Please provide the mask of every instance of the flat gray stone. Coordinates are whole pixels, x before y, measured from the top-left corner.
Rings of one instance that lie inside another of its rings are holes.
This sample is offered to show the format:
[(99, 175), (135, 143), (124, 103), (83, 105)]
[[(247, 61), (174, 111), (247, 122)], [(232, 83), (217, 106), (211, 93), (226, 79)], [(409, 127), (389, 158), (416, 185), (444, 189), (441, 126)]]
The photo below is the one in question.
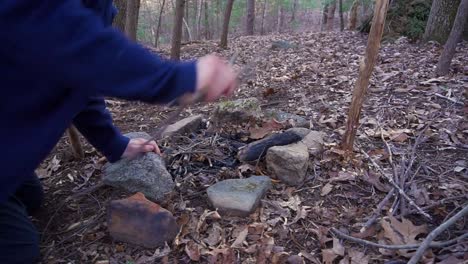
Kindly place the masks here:
[[(122, 159), (114, 163), (108, 163), (104, 166), (103, 181), (106, 185), (124, 189), (132, 193), (141, 192), (148, 198), (155, 201), (162, 201), (167, 194), (172, 192), (175, 185), (170, 174), (166, 169), (165, 163), (161, 156), (151, 152), (132, 159)], [(147, 133), (141, 132), (133, 132), (124, 135), (130, 138), (143, 138), (147, 139), (151, 138)]]
[(288, 145), (271, 147), (267, 152), (266, 159), (267, 168), (270, 173), (286, 184), (294, 186), (301, 184), (305, 179), (308, 167), (309, 159), (309, 154), (307, 146), (301, 142)]
[(214, 112), (212, 120), (213, 120), (214, 124), (220, 125), (227, 124), (241, 124), (241, 123), (259, 119), (261, 116), (261, 112), (260, 101), (255, 98), (248, 98), (246, 99), (241, 99), (233, 101), (227, 101), (219, 103), (216, 108)]
[(302, 127), (306, 128), (310, 125), (308, 120), (305, 118), (301, 116), (294, 114), (289, 113), (279, 110), (272, 109), (266, 111), (265, 116), (268, 118), (273, 118), (279, 122), (287, 122), (293, 127)]
[(269, 188), (271, 188), (271, 179), (266, 176), (253, 176), (246, 179), (230, 179), (219, 182), (211, 186), (207, 190), (208, 198), (210, 202), (221, 214), (233, 216), (247, 216), (253, 212), (258, 207), (260, 200)]
[(183, 119), (175, 123), (170, 125), (166, 128), (162, 134), (163, 137), (168, 137), (174, 135), (186, 135), (194, 132), (200, 127), (202, 123), (203, 117), (202, 115), (194, 115), (196, 116), (191, 116)]

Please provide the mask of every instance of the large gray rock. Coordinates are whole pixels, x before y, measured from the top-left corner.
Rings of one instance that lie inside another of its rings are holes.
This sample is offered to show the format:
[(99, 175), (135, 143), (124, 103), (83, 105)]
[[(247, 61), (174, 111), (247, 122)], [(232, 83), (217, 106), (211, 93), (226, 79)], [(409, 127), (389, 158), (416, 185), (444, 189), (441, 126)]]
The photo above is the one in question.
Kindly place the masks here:
[(310, 131), (302, 140), (302, 141), (307, 147), (311, 155), (316, 155), (320, 154), (323, 150), (324, 140), (324, 134), (323, 132), (315, 131)]
[(262, 197), (271, 186), (271, 179), (266, 176), (253, 176), (246, 179), (230, 179), (219, 182), (207, 189), (208, 198), (210, 202), (221, 214), (235, 216), (247, 216), (255, 210), (259, 204)]
[[(162, 201), (167, 194), (172, 192), (175, 185), (170, 174), (166, 169), (164, 160), (158, 155), (154, 153), (147, 153), (133, 159), (122, 159), (114, 163), (109, 163), (104, 166), (104, 175), (103, 180), (105, 184), (115, 187), (124, 189), (130, 192), (141, 192), (150, 199), (156, 201)], [(147, 133), (141, 132), (133, 132), (124, 135), (130, 138), (143, 138), (147, 139), (151, 138)]]
[(163, 137), (168, 137), (174, 135), (184, 135), (189, 134), (196, 131), (200, 126), (204, 117), (201, 115), (196, 115), (194, 116), (188, 117), (168, 126), (167, 127), (162, 134)]
[(270, 109), (272, 110), (267, 110), (265, 113), (265, 117), (269, 118), (273, 118), (279, 122), (287, 122), (293, 127), (305, 127), (305, 128), (309, 127), (309, 121), (305, 118), (301, 116), (294, 114), (288, 113), (280, 110)]
[(271, 147), (268, 151), (266, 157), (267, 168), (270, 173), (286, 184), (295, 186), (301, 184), (305, 179), (308, 167), (309, 158), (309, 154), (307, 146), (301, 142), (291, 144), (289, 145)]
[(261, 118), (261, 109), (259, 100), (255, 98), (249, 98), (245, 99), (241, 99), (233, 101), (227, 101), (219, 103), (216, 108), (212, 119), (213, 119), (214, 124), (218, 125), (229, 124), (240, 124), (252, 120), (256, 120)]

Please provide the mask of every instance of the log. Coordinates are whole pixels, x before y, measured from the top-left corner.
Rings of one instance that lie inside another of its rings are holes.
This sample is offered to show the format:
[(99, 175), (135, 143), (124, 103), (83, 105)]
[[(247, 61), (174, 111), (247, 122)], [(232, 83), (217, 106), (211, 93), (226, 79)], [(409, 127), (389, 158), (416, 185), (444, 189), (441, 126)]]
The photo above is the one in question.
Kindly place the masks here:
[(274, 146), (280, 146), (287, 145), (298, 142), (304, 138), (310, 131), (310, 130), (303, 128), (295, 128), (284, 131), (283, 133), (273, 134), (261, 140), (259, 140), (249, 144), (240, 150), (238, 154), (238, 159), (243, 162), (253, 162), (258, 160), (266, 155), (268, 149)]

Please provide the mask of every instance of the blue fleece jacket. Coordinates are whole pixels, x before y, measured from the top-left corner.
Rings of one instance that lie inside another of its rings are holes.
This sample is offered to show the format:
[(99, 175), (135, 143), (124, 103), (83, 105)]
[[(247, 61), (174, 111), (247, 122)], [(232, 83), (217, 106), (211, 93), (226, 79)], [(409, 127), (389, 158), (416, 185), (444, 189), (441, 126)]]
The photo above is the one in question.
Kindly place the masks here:
[(110, 0), (3, 0), (0, 3), (0, 78), (2, 94), (0, 98), (0, 202), (12, 194), (23, 180), (33, 174), (34, 170), (53, 148), (72, 121), (84, 136), (111, 161), (118, 160), (129, 141), (112, 124), (111, 116), (105, 107), (103, 96), (155, 103), (168, 102), (187, 92), (193, 92), (196, 84), (196, 75), (195, 62), (177, 63), (161, 59), (127, 38), (117, 30), (110, 26), (115, 10)]

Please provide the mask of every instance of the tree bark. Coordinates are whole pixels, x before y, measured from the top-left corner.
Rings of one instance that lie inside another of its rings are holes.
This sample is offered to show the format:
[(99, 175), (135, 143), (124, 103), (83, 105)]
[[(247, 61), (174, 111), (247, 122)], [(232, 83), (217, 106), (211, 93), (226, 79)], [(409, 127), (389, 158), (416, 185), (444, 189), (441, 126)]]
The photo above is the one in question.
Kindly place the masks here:
[(284, 9), (281, 1), (278, 1), (278, 6), (277, 23), (277, 32), (280, 33), (281, 33), (282, 28), (283, 24), (283, 19)]
[(247, 0), (247, 12), (246, 31), (246, 35), (253, 35), (254, 33), (255, 15), (255, 0)]
[(227, 47), (227, 40), (229, 28), (229, 24), (234, 0), (227, 0), (227, 2), (224, 17), (223, 25), (220, 43), (220, 47), (226, 49)]
[(458, 8), (458, 11), (451, 32), (445, 45), (444, 50), (440, 58), (437, 66), (436, 73), (438, 76), (442, 76), (448, 74), (449, 72), (451, 62), (456, 50), (456, 47), (462, 38), (463, 32), (467, 23), (468, 15), (468, 0), (462, 0)]
[(349, 30), (355, 30), (357, 23), (357, 17), (359, 4), (359, 0), (354, 0), (354, 1), (351, 8), (350, 13), (349, 26)]
[(328, 31), (332, 31), (334, 27), (334, 19), (336, 7), (336, 0), (333, 0), (330, 4), (329, 9), (328, 7), (327, 29)]
[(338, 0), (339, 2), (339, 11), (340, 27), (340, 31), (343, 31), (344, 30), (344, 26), (343, 9), (343, 0)]
[(428, 21), (426, 25), (425, 32), (423, 38), (426, 41), (434, 40), (444, 45), (450, 33), (460, 2), (460, 0), (433, 0), (429, 17)]
[(201, 39), (201, 17), (203, 2), (203, 0), (199, 0), (197, 6), (197, 10), (196, 27), (196, 38), (197, 40)]
[(174, 19), (172, 36), (171, 45), (171, 59), (175, 60), (179, 60), (180, 58), (181, 43), (182, 31), (182, 27), (183, 21), (185, 0), (176, 0), (175, 14)]
[(266, 11), (266, 8), (267, 2), (268, 1), (264, 0), (262, 14), (261, 26), (261, 30), (260, 34), (263, 35), (264, 33), (264, 23)]
[(125, 33), (125, 27), (127, 4), (125, 0), (114, 0), (114, 2), (118, 11), (118, 12), (113, 22), (113, 26), (120, 30), (123, 33)]
[(368, 38), (368, 41), (365, 56), (360, 64), (359, 75), (354, 88), (351, 105), (349, 110), (346, 128), (342, 143), (342, 149), (348, 154), (352, 153), (355, 138), (359, 124), (359, 120), (362, 107), (369, 84), (370, 77), (372, 73), (376, 63), (382, 37), (389, 0), (377, 0), (376, 2), (372, 24)]
[(127, 0), (127, 8), (125, 24), (125, 31), (127, 35), (131, 40), (136, 41), (137, 39), (138, 16), (139, 14), (140, 0)]
[(292, 25), (295, 21), (296, 15), (297, 5), (297, 1), (299, 0), (293, 0), (293, 4), (291, 14), (292, 12), (291, 16), (291, 20), (290, 21), (292, 27), (294, 25)]
[(208, 1), (206, 0), (204, 2), (204, 8), (205, 22), (204, 29), (205, 35), (205, 39), (207, 39), (207, 40), (211, 38), (210, 26), (209, 19), (209, 8)]
[[(189, 0), (186, 0), (185, 6), (185, 10), (184, 17), (185, 21), (189, 21), (187, 22), (190, 23), (190, 14), (189, 10), (190, 2)], [(191, 37), (190, 38), (191, 33), (188, 25), (186, 25), (185, 28), (185, 30), (183, 30), (183, 39), (186, 41), (190, 41)], [(173, 4), (173, 8), (175, 9), (175, 7)]]
[(157, 28), (155, 34), (155, 40), (154, 47), (157, 48), (158, 46), (160, 32), (162, 17), (164, 9), (165, 4), (165, 0), (162, 0), (162, 3), (160, 9), (158, 20)]
[(328, 12), (329, 4), (325, 4), (325, 5), (322, 12), (322, 20), (321, 31), (325, 30), (328, 20)]

